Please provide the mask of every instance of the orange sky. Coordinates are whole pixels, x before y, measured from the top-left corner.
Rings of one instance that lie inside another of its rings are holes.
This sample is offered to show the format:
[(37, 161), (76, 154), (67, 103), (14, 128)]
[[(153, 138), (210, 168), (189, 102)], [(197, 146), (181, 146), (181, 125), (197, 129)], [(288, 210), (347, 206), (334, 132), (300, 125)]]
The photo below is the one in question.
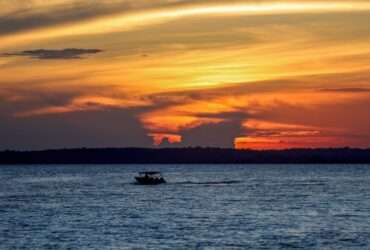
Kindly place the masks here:
[(310, 147), (370, 147), (370, 8), (368, 1), (295, 0), (271, 1), (181, 0), (177, 1), (119, 0), (85, 1), (79, 0), (30, 0), (25, 4), (19, 1), (0, 1), (0, 125), (1, 149), (35, 149), (69, 147), (97, 147), (206, 146), (263, 149), (276, 149)]

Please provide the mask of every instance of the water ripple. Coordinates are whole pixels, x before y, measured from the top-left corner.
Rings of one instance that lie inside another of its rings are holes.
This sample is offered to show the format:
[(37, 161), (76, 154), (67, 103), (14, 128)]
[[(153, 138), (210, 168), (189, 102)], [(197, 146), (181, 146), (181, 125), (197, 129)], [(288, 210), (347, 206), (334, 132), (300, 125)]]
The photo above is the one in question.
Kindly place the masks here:
[[(334, 249), (339, 250), (370, 249), (370, 166), (282, 165), (247, 166), (243, 165), (196, 165), (192, 166), (170, 165), (143, 166), (139, 165), (125, 166), (78, 166), (34, 166), (0, 167), (0, 249), (181, 249), (310, 249)], [(136, 172), (152, 169), (162, 171), (168, 183), (163, 185), (153, 186), (133, 185)]]

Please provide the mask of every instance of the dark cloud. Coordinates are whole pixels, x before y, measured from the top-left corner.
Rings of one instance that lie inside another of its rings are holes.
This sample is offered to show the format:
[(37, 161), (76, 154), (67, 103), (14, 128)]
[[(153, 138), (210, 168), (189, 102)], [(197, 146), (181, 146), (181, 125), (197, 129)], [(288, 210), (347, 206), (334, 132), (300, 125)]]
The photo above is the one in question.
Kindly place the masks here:
[(234, 147), (234, 139), (239, 136), (243, 134), (243, 129), (241, 125), (241, 121), (235, 120), (221, 123), (213, 124), (208, 124), (204, 125), (194, 128), (183, 131), (180, 133), (182, 137), (182, 142), (177, 146), (183, 146), (185, 147), (192, 146), (213, 147), (230, 148)]
[(241, 111), (237, 112), (239, 111), (231, 112), (212, 113), (201, 113), (195, 114), (196, 117), (203, 118), (217, 118), (229, 121), (241, 121), (247, 118), (252, 116), (246, 111), (239, 110)]
[(9, 149), (40, 149), (59, 148), (82, 147), (148, 147), (152, 146), (152, 142), (146, 131), (142, 127), (140, 123), (136, 118), (136, 110), (108, 109), (100, 111), (90, 111), (58, 114), (51, 116), (43, 116), (19, 118), (0, 115), (0, 135), (1, 141), (0, 146), (0, 150)]
[(35, 59), (46, 60), (54, 59), (53, 60), (77, 59), (81, 59), (85, 58), (82, 56), (85, 56), (102, 52), (102, 50), (98, 49), (91, 49), (71, 48), (68, 48), (59, 50), (47, 49), (27, 50), (19, 52), (1, 54), (4, 56), (22, 56), (31, 58)]
[(182, 144), (176, 143), (171, 143), (169, 140), (169, 138), (165, 137), (160, 144), (159, 147), (164, 148), (172, 148), (172, 147), (176, 148), (180, 146)]
[(326, 89), (321, 89), (318, 91), (325, 92), (338, 92), (351, 93), (355, 93), (370, 92), (370, 88), (328, 88)]

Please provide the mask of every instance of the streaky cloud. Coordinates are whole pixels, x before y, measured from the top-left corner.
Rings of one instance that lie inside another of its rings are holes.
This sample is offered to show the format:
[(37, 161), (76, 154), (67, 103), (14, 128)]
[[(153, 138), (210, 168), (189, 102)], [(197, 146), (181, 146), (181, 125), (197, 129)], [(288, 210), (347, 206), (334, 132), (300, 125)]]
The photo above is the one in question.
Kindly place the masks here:
[(91, 49), (69, 48), (65, 48), (67, 49), (55, 50), (47, 49), (27, 50), (18, 52), (10, 53), (5, 53), (1, 55), (4, 56), (19, 56), (28, 57), (33, 59), (48, 60), (52, 59), (53, 60), (77, 59), (83, 59), (88, 55), (100, 53), (104, 50), (96, 49)]
[(321, 92), (335, 92), (352, 93), (365, 93), (370, 92), (370, 88), (328, 88), (324, 89), (320, 89)]
[(51, 1), (39, 0), (0, 0), (0, 35), (12, 34), (28, 30), (51, 26), (60, 25), (68, 23), (79, 22), (86, 20), (117, 14), (122, 14), (134, 11), (143, 10), (160, 7), (171, 6), (185, 3), (188, 4), (194, 2), (209, 2), (209, 0), (158, 0), (154, 1), (142, 0), (92, 0), (88, 1), (84, 0), (55, 0)]
[(350, 1), (346, 2), (340, 1), (329, 1), (290, 2), (278, 2), (272, 1), (266, 2), (264, 1), (259, 3), (241, 2), (210, 4), (189, 4), (149, 8), (142, 10), (134, 10), (127, 12), (127, 10), (109, 15), (105, 15), (73, 22), (71, 24), (63, 23), (51, 26), (47, 25), (28, 30), (12, 35), (6, 35), (2, 38), (1, 47), (14, 43), (15, 40), (19, 42), (21, 41), (38, 40), (67, 36), (76, 36), (128, 31), (145, 27), (169, 22), (178, 19), (196, 16), (253, 16), (276, 15), (303, 14), (334, 13), (345, 13), (370, 12), (370, 3), (366, 3), (361, 1)]

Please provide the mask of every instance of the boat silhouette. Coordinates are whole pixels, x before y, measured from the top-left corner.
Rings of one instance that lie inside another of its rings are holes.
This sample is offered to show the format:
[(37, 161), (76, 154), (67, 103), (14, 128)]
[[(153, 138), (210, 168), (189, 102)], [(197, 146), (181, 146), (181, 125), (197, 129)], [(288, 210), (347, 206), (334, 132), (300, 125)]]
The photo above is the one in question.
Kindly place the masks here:
[(135, 177), (137, 184), (144, 185), (156, 185), (166, 183), (160, 172), (156, 172), (152, 171), (153, 172), (139, 172), (139, 175)]

